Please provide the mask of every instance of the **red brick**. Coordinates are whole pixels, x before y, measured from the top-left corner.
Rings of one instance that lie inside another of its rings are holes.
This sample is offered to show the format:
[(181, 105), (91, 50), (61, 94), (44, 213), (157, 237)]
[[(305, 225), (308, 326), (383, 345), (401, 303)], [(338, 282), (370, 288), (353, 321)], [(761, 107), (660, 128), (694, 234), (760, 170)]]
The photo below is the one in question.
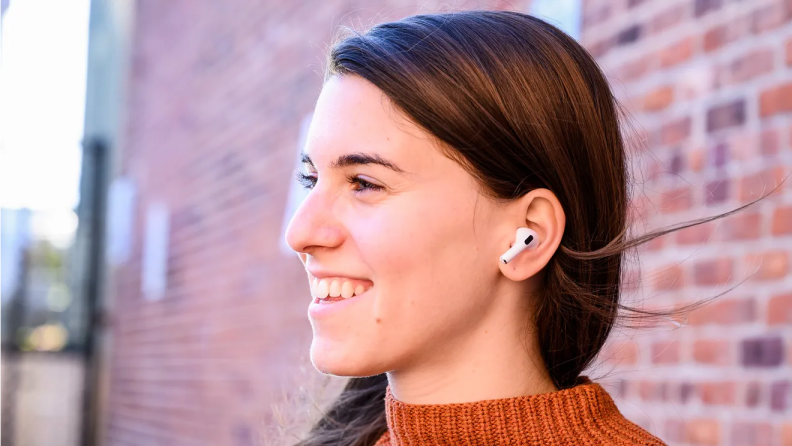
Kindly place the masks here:
[(697, 445), (710, 445), (715, 446), (720, 444), (720, 431), (721, 427), (719, 422), (715, 419), (695, 418), (687, 421), (687, 437), (690, 444)]
[(754, 280), (776, 280), (785, 277), (789, 271), (789, 252), (785, 250), (772, 251), (761, 253), (755, 253), (745, 256), (745, 261), (751, 271), (757, 271), (750, 277)]
[(629, 25), (620, 31), (615, 35), (614, 42), (615, 45), (622, 46), (626, 45), (633, 44), (639, 40), (643, 32), (643, 26), (637, 22), (633, 24)]
[(633, 365), (638, 362), (639, 352), (638, 346), (635, 342), (629, 341), (623, 342), (612, 342), (604, 348), (599, 357), (604, 361), (612, 364)]
[(678, 265), (672, 265), (660, 269), (656, 272), (652, 274), (653, 280), (651, 281), (655, 290), (676, 290), (682, 288), (684, 284), (684, 269)]
[(722, 167), (728, 163), (731, 152), (729, 143), (724, 142), (720, 142), (712, 146), (711, 153), (711, 164), (716, 167)]
[(792, 381), (787, 380), (773, 381), (770, 386), (770, 406), (772, 411), (777, 412), (784, 412), (790, 407), (790, 395), (792, 388)]
[(703, 404), (708, 405), (732, 405), (735, 403), (736, 385), (734, 382), (704, 382), (697, 384), (697, 392), (700, 397)]
[(705, 32), (703, 39), (703, 50), (706, 52), (714, 51), (724, 45), (727, 27), (724, 25), (719, 25)]
[(758, 138), (756, 132), (741, 128), (736, 131), (729, 132), (727, 140), (728, 139), (729, 154), (732, 160), (748, 160), (755, 159), (757, 154)]
[(610, 17), (611, 7), (607, 4), (603, 4), (596, 8), (595, 10), (585, 13), (583, 17), (582, 22), (584, 28), (590, 28), (598, 24), (606, 21)]
[(792, 39), (791, 39), (787, 41), (786, 46), (786, 64), (788, 65), (792, 65)]
[(649, 2), (649, 0), (628, 0), (627, 3), (627, 8), (630, 9), (640, 6), (645, 3)]
[(678, 402), (685, 404), (691, 400), (694, 395), (695, 391), (695, 384), (688, 382), (681, 382), (678, 388)]
[(671, 85), (666, 85), (655, 89), (648, 93), (644, 98), (644, 110), (651, 112), (658, 111), (665, 109), (673, 102), (674, 96), (674, 87)]
[(716, 51), (724, 46), (741, 38), (747, 31), (744, 21), (741, 18), (733, 21), (715, 26), (706, 31), (703, 38), (703, 50), (706, 52)]
[(691, 325), (701, 325), (710, 324), (729, 325), (752, 322), (755, 318), (756, 312), (756, 306), (754, 298), (738, 298), (724, 299), (724, 297), (720, 297), (715, 300), (692, 312), (688, 315), (688, 320)]
[(788, 349), (787, 356), (788, 362), (791, 366), (792, 364), (792, 342), (790, 342), (789, 351)]
[(661, 249), (665, 246), (665, 242), (668, 237), (663, 236), (652, 239), (644, 245), (646, 250), (651, 251), (656, 251)]
[(665, 436), (663, 436), (663, 440), (680, 443), (687, 443), (689, 439), (687, 429), (687, 421), (674, 418), (666, 419), (665, 428)]
[(785, 206), (780, 206), (773, 211), (771, 233), (774, 235), (785, 235), (792, 234), (792, 205)]
[(763, 214), (758, 212), (748, 213), (748, 208), (743, 211), (725, 218), (723, 221), (724, 240), (752, 240), (757, 239), (761, 236), (762, 222), (762, 218)]
[(772, 425), (765, 422), (737, 422), (732, 426), (731, 437), (732, 444), (737, 445), (766, 446), (772, 446)]
[(722, 0), (695, 0), (694, 5), (694, 17), (699, 18), (707, 14), (720, 8), (722, 4)]
[(701, 171), (705, 164), (706, 155), (706, 151), (702, 149), (695, 149), (691, 150), (687, 153), (688, 157), (687, 164), (692, 171), (697, 172)]
[[(755, 200), (771, 192), (775, 187), (779, 186), (784, 178), (785, 173), (783, 167), (767, 168), (753, 175), (748, 175), (740, 179), (739, 184), (739, 201), (744, 202)], [(789, 182), (785, 182), (775, 193), (778, 194), (787, 188)]]
[(727, 258), (712, 259), (714, 260), (701, 261), (695, 264), (694, 269), (694, 280), (697, 285), (721, 285), (731, 282), (733, 278), (733, 263), (731, 259)]
[(704, 203), (708, 206), (726, 201), (729, 197), (729, 190), (731, 186), (731, 181), (728, 179), (720, 179), (722, 180), (710, 181), (704, 188)]
[(675, 153), (673, 154), (669, 164), (669, 172), (673, 175), (679, 175), (684, 169), (684, 155), (679, 151), (675, 151)]
[(680, 342), (676, 341), (661, 341), (652, 343), (652, 362), (655, 364), (669, 364), (678, 363), (680, 360)]
[(792, 446), (792, 422), (787, 422), (782, 425), (781, 432), (781, 446)]
[(761, 383), (756, 381), (746, 383), (745, 389), (745, 395), (744, 400), (745, 406), (753, 408), (759, 406), (761, 399), (762, 387)]
[(673, 413), (672, 417), (667, 420), (665, 426), (665, 436), (663, 439), (671, 442), (698, 445), (720, 445), (720, 423), (715, 419), (680, 417), (680, 413)]
[(789, 293), (776, 295), (771, 298), (768, 304), (768, 308), (767, 323), (770, 325), (783, 325), (792, 324), (792, 292)]
[(782, 0), (776, 0), (776, 1), (753, 12), (750, 17), (750, 25), (752, 33), (757, 34), (765, 32), (776, 28), (780, 26), (784, 23), (789, 20), (790, 15), (789, 6)]
[(772, 128), (762, 129), (760, 136), (760, 150), (763, 155), (771, 155), (779, 153), (780, 143), (780, 132), (776, 129)]
[(661, 67), (665, 68), (673, 66), (683, 62), (691, 58), (694, 53), (697, 40), (693, 37), (688, 37), (679, 41), (660, 51), (659, 55), (660, 65)]
[(706, 115), (706, 132), (712, 132), (727, 128), (741, 125), (745, 122), (746, 116), (746, 104), (744, 99), (739, 99), (723, 104), (719, 104), (708, 109)]
[(623, 82), (629, 82), (637, 80), (649, 71), (652, 61), (652, 59), (646, 56), (643, 56), (635, 60), (625, 63), (616, 69), (615, 74), (618, 79)]
[(663, 395), (664, 391), (664, 387), (662, 383), (651, 381), (640, 381), (638, 385), (638, 390), (640, 398), (645, 401), (660, 401), (664, 399)]
[(588, 45), (587, 49), (592, 56), (596, 58), (602, 57), (614, 47), (614, 40), (611, 38), (606, 38), (592, 44)]
[(727, 83), (731, 84), (744, 82), (772, 71), (774, 67), (774, 50), (771, 48), (764, 48), (760, 49), (756, 49), (736, 59), (728, 66), (729, 74)]
[(659, 13), (651, 19), (649, 28), (653, 34), (657, 34), (672, 28), (680, 24), (685, 16), (687, 5), (677, 5)]
[(761, 91), (759, 98), (759, 111), (760, 117), (765, 117), (781, 113), (786, 113), (792, 111), (792, 82), (780, 85)]
[(685, 210), (690, 209), (692, 205), (692, 195), (690, 189), (686, 187), (675, 189), (667, 192), (662, 195), (661, 204), (661, 208), (664, 213), (673, 213)]
[(710, 365), (728, 365), (733, 363), (733, 351), (731, 342), (724, 340), (705, 339), (695, 341), (693, 345), (693, 358), (695, 362)]
[(784, 352), (784, 340), (781, 336), (771, 335), (765, 336), (756, 336), (744, 339), (740, 343), (741, 364), (745, 367), (756, 367), (769, 368), (776, 367), (782, 364)]
[(661, 138), (661, 143), (668, 145), (674, 145), (679, 143), (686, 139), (690, 135), (692, 122), (690, 117), (686, 117), (672, 121), (662, 126), (660, 130)]
[(716, 226), (714, 222), (709, 222), (682, 229), (677, 231), (676, 242), (681, 245), (701, 244), (710, 241), (715, 231)]

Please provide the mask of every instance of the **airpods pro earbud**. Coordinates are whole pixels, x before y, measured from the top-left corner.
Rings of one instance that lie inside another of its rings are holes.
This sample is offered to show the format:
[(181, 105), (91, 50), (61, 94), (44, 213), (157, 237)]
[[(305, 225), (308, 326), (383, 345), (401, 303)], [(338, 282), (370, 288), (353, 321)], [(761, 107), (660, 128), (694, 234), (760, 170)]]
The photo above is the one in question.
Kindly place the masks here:
[(517, 229), (515, 242), (509, 250), (501, 256), (500, 259), (505, 265), (521, 252), (526, 249), (532, 249), (539, 245), (539, 239), (537, 233), (531, 229), (526, 227), (521, 227)]

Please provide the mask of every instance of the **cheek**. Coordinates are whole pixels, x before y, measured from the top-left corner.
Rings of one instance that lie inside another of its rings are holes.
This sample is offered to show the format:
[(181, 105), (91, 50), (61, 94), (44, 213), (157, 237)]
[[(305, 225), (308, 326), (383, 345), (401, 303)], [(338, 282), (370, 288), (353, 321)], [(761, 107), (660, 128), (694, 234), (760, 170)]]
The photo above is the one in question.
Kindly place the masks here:
[(441, 197), (434, 196), (424, 200), (412, 197), (400, 206), (384, 207), (348, 227), (362, 258), (369, 268), (373, 279), (378, 287), (378, 316), (401, 324), (422, 324), (425, 319), (433, 321), (467, 311), (476, 306), (475, 297), (482, 282), (476, 273), (483, 269), (476, 263), (482, 260), (471, 222), (473, 210), (461, 205), (443, 201)]
[(404, 202), (382, 207), (361, 219), (352, 222), (348, 227), (362, 258), (370, 268), (373, 275), (372, 279), (393, 286), (397, 277), (403, 285), (418, 284), (422, 282), (416, 275), (436, 267), (435, 257), (442, 255), (441, 251), (445, 245), (444, 239), (452, 235), (446, 222), (442, 220), (442, 214), (432, 210), (430, 206), (422, 205), (421, 200), (405, 198)]

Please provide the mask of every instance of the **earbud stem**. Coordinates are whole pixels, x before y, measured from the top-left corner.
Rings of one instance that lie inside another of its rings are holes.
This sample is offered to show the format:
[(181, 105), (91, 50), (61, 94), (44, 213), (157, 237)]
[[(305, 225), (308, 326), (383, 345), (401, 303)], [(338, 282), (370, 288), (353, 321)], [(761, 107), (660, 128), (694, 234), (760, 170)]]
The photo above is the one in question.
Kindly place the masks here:
[(512, 246), (500, 257), (500, 261), (505, 264), (509, 262), (522, 251), (531, 247), (535, 247), (538, 242), (537, 237), (535, 232), (529, 228), (525, 227), (521, 227), (517, 229), (516, 239)]

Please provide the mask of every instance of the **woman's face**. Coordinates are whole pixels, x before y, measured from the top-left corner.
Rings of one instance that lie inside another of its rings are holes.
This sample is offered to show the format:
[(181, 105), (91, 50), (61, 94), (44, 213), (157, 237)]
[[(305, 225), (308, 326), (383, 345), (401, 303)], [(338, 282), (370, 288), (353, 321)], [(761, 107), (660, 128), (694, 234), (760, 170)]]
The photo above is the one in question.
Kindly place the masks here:
[[(405, 119), (377, 87), (356, 75), (331, 78), (324, 86), (318, 100), (304, 150), (305, 158), (302, 173), (311, 177), (305, 181), (312, 189), (291, 221), (286, 234), (287, 242), (305, 264), (310, 285), (316, 277), (331, 280), (357, 279), (351, 285), (370, 288), (361, 295), (331, 303), (317, 302), (306, 294), (313, 334), (311, 361), (320, 372), (343, 376), (367, 376), (442, 360), (480, 325), (491, 309), (492, 298), (499, 286), (498, 257), (509, 247), (493, 236), (496, 224), (503, 224), (503, 210), (479, 193), (475, 180), (459, 165), (441, 154), (427, 133)], [(392, 168), (374, 162), (362, 163), (367, 157), (389, 163)], [(355, 154), (360, 156), (346, 159), (350, 162), (337, 163), (340, 157)]]

